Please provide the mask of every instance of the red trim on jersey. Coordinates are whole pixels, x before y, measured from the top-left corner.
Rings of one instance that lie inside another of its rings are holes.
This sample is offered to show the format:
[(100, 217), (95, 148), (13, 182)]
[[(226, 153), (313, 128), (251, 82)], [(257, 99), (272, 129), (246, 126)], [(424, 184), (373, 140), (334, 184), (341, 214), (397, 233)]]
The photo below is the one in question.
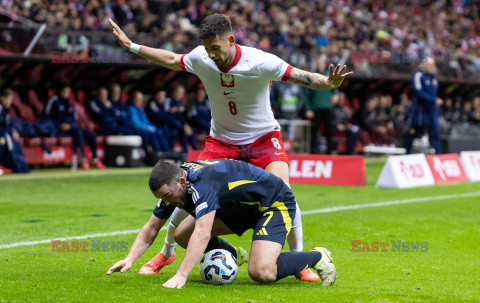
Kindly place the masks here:
[(286, 82), (288, 79), (291, 72), (293, 68), (293, 66), (289, 65), (286, 70), (283, 77), (282, 77), (281, 81)]
[(181, 56), (180, 63), (180, 67), (181, 67), (183, 71), (187, 71), (185, 67), (184, 60), (185, 54)]
[(236, 55), (235, 59), (231, 65), (225, 69), (219, 68), (223, 73), (226, 73), (234, 67), (235, 67), (237, 63), (238, 63), (240, 59), (242, 54), (240, 46), (238, 46), (235, 42), (236, 51)]

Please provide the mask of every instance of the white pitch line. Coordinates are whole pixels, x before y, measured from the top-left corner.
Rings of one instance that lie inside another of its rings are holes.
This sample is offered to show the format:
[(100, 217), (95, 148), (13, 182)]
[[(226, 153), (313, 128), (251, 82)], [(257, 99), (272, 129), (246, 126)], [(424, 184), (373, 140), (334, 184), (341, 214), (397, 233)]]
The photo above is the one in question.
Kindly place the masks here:
[(104, 237), (117, 235), (137, 233), (141, 230), (139, 229), (135, 229), (137, 230), (132, 230), (118, 231), (106, 233), (93, 234), (78, 236), (74, 236), (68, 237), (58, 238), (43, 240), (23, 242), (11, 243), (13, 244), (0, 245), (0, 249), (5, 248), (9, 248), (21, 246), (28, 246), (40, 244), (50, 243), (55, 240), (63, 241), (85, 239), (99, 237)]
[[(322, 213), (328, 213), (347, 210), (366, 208), (405, 204), (412, 203), (416, 203), (450, 199), (455, 198), (463, 198), (480, 196), (480, 192), (472, 192), (463, 194), (449, 195), (435, 196), (431, 197), (415, 198), (400, 200), (361, 204), (325, 208), (312, 210), (302, 211), (302, 215), (306, 215)], [(140, 229), (129, 230), (95, 234), (50, 239), (44, 240), (23, 242), (19, 242), (10, 244), (0, 245), (0, 249), (17, 247), (22, 246), (29, 246), (33, 245), (51, 243), (51, 241), (56, 240), (64, 241), (103, 237), (126, 234), (133, 234), (138, 233)], [(164, 226), (162, 230), (167, 229)]]
[(426, 202), (437, 200), (443, 200), (455, 198), (463, 198), (480, 196), (480, 192), (474, 192), (470, 193), (451, 195), (446, 195), (429, 197), (419, 198), (413, 198), (409, 199), (388, 201), (382, 202), (370, 203), (353, 205), (345, 206), (332, 207), (320, 209), (313, 210), (301, 211), (302, 216), (303, 215), (315, 214), (320, 213), (328, 213), (346, 210), (385, 206), (394, 205), (413, 203)]

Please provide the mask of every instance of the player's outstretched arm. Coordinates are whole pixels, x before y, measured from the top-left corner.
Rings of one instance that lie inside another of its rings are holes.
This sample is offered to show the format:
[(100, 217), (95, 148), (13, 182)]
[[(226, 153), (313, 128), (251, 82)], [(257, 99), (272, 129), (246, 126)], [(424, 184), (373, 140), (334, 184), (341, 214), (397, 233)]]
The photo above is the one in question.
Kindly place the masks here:
[(123, 273), (131, 268), (133, 263), (149, 248), (154, 241), (157, 236), (159, 231), (164, 224), (167, 220), (158, 218), (154, 215), (152, 215), (148, 222), (144, 225), (138, 234), (126, 258), (117, 262), (108, 270), (106, 274), (109, 275), (115, 272), (119, 271)]
[(190, 237), (184, 258), (176, 274), (161, 286), (171, 288), (181, 288), (185, 285), (188, 275), (201, 258), (206, 248), (211, 237), (211, 233), (216, 211), (214, 210), (196, 220), (194, 231)]
[[(180, 61), (181, 55), (166, 50), (153, 48), (141, 45), (137, 54), (152, 62), (173, 70), (181, 70)], [(114, 36), (116, 37), (120, 45), (125, 49), (130, 50), (132, 42), (125, 34), (116, 23), (109, 19), (110, 24), (112, 27)]]
[(354, 72), (343, 73), (346, 68), (345, 64), (340, 70), (340, 65), (336, 65), (335, 70), (332, 64), (329, 68), (329, 73), (328, 77), (320, 74), (304, 71), (297, 68), (293, 68), (289, 76), (288, 81), (295, 84), (307, 87), (313, 89), (322, 90), (326, 90), (336, 88), (340, 86), (345, 78), (352, 75)]

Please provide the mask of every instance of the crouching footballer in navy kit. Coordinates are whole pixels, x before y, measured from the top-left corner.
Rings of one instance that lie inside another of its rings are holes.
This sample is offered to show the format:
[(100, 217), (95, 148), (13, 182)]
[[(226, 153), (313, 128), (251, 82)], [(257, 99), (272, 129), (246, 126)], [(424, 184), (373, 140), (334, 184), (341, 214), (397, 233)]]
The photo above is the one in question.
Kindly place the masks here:
[[(248, 273), (251, 278), (260, 283), (271, 283), (307, 268), (315, 268), (322, 281), (322, 285), (333, 285), (336, 278), (336, 271), (331, 258), (331, 253), (323, 247), (316, 247), (313, 251), (301, 252), (281, 252), (296, 212), (296, 202), (291, 190), (280, 178), (246, 162), (226, 159), (218, 159), (198, 162), (187, 162), (180, 166), (167, 162), (158, 162), (151, 172), (149, 183), (150, 188), (155, 197), (160, 199), (151, 217), (138, 234), (126, 258), (114, 264), (107, 273), (107, 276), (116, 271), (124, 272), (132, 267), (133, 262), (145, 252), (154, 241), (159, 231), (168, 219), (176, 207), (186, 210), (190, 215), (180, 224), (175, 233), (175, 241), (186, 250), (184, 258), (176, 274), (162, 285), (169, 288), (180, 288), (184, 286), (191, 271), (201, 258), (204, 252), (214, 249), (226, 249), (236, 257), (239, 265), (248, 261)], [(232, 234), (240, 236), (249, 229), (254, 229), (249, 259), (242, 248), (233, 246), (217, 236)]]

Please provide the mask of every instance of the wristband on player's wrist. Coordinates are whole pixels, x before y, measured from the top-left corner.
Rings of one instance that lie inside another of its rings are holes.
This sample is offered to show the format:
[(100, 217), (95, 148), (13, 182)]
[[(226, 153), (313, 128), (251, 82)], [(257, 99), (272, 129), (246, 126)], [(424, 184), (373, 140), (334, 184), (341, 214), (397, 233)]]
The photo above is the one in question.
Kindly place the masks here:
[(134, 52), (132, 53), (138, 54), (138, 53), (140, 49), (140, 45), (135, 43), (131, 43), (131, 45), (129, 51)]

